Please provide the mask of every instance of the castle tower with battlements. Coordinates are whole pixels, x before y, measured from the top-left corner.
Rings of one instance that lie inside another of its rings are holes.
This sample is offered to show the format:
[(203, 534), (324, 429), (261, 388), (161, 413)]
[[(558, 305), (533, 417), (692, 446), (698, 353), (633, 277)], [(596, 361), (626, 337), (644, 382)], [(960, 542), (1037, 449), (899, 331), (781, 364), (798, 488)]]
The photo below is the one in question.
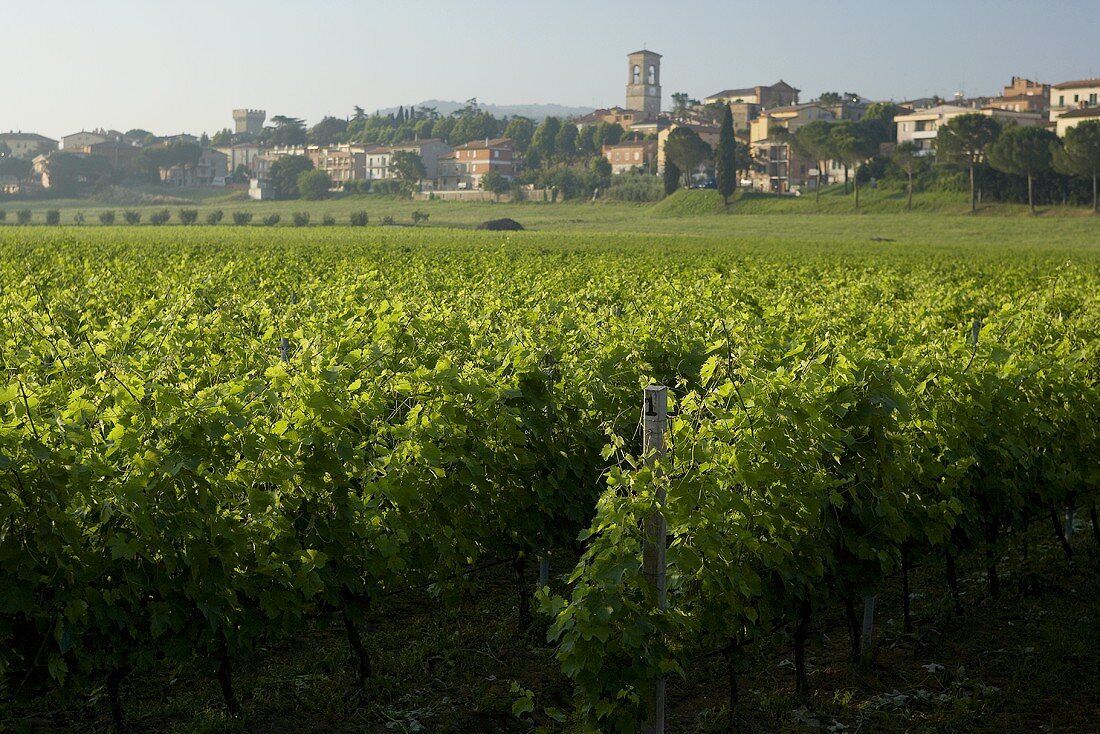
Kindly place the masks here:
[(255, 135), (259, 134), (263, 129), (263, 125), (266, 119), (266, 111), (255, 109), (236, 109), (232, 111), (235, 124), (235, 133), (239, 134), (244, 133)]

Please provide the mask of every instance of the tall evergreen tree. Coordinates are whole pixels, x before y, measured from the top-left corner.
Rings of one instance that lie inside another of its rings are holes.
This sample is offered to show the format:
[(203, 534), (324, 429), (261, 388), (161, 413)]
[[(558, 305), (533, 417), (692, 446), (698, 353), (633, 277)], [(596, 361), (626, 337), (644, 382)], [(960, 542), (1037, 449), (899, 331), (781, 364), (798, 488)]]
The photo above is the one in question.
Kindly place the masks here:
[(1012, 125), (1008, 127), (1000, 137), (988, 148), (988, 158), (991, 165), (996, 169), (1006, 173), (1027, 177), (1029, 211), (1035, 212), (1033, 182), (1035, 177), (1051, 170), (1053, 162), (1052, 147), (1060, 142), (1054, 132), (1041, 127), (1024, 127)]
[(904, 142), (897, 145), (892, 155), (892, 159), (895, 165), (907, 175), (908, 182), (907, 191), (907, 210), (912, 210), (913, 192), (914, 188), (913, 183), (914, 176), (919, 173), (927, 167), (927, 157), (921, 155), (920, 148), (911, 142)]
[(817, 165), (817, 178), (815, 190), (815, 202), (819, 202), (822, 185), (822, 179), (828, 160), (834, 157), (831, 144), (830, 131), (831, 123), (823, 120), (815, 120), (797, 129), (792, 137), (792, 143), (799, 152), (806, 157), (814, 159)]
[(975, 179), (975, 170), (978, 165), (985, 162), (987, 150), (999, 136), (1001, 129), (998, 121), (979, 113), (972, 113), (958, 116), (949, 121), (938, 130), (936, 141), (936, 152), (938, 158), (969, 167), (970, 185), (971, 213), (976, 212), (977, 201)]
[(1060, 173), (1088, 178), (1092, 180), (1094, 214), (1100, 214), (1100, 190), (1098, 190), (1098, 179), (1100, 179), (1100, 121), (1092, 120), (1080, 123), (1066, 131), (1063, 145), (1054, 148), (1054, 166)]
[(875, 155), (879, 148), (879, 144), (873, 125), (849, 121), (840, 123), (830, 128), (830, 144), (836, 156), (845, 164), (846, 168), (851, 165), (855, 170), (855, 207), (857, 211), (860, 206), (860, 190), (859, 181), (860, 169), (866, 161)]
[(556, 138), (561, 128), (561, 120), (554, 117), (547, 117), (543, 121), (536, 129), (533, 135), (531, 146), (539, 155), (542, 159), (547, 159), (554, 155), (556, 151)]
[(693, 129), (685, 126), (675, 128), (669, 135), (665, 142), (664, 149), (666, 164), (670, 161), (675, 164), (685, 178), (685, 184), (690, 185), (692, 176), (701, 163), (710, 158), (712, 151), (709, 145), (703, 141)]
[(730, 198), (736, 190), (737, 184), (737, 143), (734, 132), (732, 113), (731, 108), (726, 104), (722, 121), (719, 140), (715, 154), (715, 169), (718, 189), (728, 207)]
[(663, 174), (664, 192), (666, 196), (673, 194), (681, 187), (681, 172), (678, 166), (666, 156)]

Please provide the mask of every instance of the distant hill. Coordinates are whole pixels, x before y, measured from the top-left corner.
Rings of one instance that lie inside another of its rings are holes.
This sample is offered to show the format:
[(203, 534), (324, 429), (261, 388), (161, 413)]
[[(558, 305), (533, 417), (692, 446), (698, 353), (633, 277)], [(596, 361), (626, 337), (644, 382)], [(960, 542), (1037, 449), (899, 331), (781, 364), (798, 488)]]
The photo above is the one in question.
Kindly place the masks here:
[[(536, 121), (548, 117), (570, 117), (586, 115), (594, 110), (590, 107), (575, 107), (553, 104), (531, 104), (505, 105), (483, 104), (479, 103), (479, 107), (497, 117), (506, 116), (524, 116)], [(425, 107), (434, 108), (442, 115), (449, 115), (453, 112), (463, 109), (466, 105), (461, 102), (438, 100), (433, 99), (418, 103), (413, 107)], [(397, 112), (397, 107), (379, 110), (383, 114)]]

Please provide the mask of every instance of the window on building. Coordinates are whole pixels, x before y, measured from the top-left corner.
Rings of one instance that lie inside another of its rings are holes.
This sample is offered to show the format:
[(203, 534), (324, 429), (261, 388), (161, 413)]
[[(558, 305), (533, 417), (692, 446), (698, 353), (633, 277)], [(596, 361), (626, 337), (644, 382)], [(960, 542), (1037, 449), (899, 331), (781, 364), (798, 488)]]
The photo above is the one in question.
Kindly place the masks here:
[(632, 84), (639, 84), (641, 80), (640, 72), (640, 68), (638, 65), (634, 65), (632, 71)]
[(1059, 98), (1058, 106), (1065, 106), (1065, 99), (1064, 95), (1060, 95)]
[(657, 76), (656, 73), (656, 66), (650, 64), (648, 74), (648, 84), (655, 85)]
[(1090, 106), (1096, 106), (1098, 99), (1098, 93), (1092, 93), (1089, 98), (1089, 102)]

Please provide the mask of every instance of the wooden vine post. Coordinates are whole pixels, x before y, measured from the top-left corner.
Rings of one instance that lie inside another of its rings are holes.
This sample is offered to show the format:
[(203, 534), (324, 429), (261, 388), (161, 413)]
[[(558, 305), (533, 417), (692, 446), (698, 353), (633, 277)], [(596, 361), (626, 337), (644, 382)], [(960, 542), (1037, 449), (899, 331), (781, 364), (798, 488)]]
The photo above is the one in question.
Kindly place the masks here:
[[(666, 498), (664, 485), (656, 482), (658, 506), (644, 522), (643, 575), (655, 594), (658, 610), (663, 611), (667, 608), (666, 589), (666, 569), (667, 525), (662, 511)], [(644, 389), (643, 412), (643, 458), (646, 466), (652, 467), (666, 456), (665, 437), (668, 422), (667, 413), (667, 386), (650, 386)], [(648, 734), (663, 734), (665, 729), (665, 700), (666, 680), (662, 677), (657, 679), (650, 703), (644, 731)]]
[(874, 617), (876, 598), (874, 595), (864, 596), (864, 605), (860, 652), (863, 657), (866, 657), (872, 647), (873, 637)]
[[(546, 383), (549, 400), (545, 409), (546, 415), (552, 426), (555, 413), (555, 399), (554, 390), (555, 386), (554, 375), (554, 369), (558, 362), (551, 351), (545, 355), (543, 362), (543, 369), (546, 376)], [(539, 559), (539, 589), (549, 586), (550, 568), (549, 556), (545, 553)]]

